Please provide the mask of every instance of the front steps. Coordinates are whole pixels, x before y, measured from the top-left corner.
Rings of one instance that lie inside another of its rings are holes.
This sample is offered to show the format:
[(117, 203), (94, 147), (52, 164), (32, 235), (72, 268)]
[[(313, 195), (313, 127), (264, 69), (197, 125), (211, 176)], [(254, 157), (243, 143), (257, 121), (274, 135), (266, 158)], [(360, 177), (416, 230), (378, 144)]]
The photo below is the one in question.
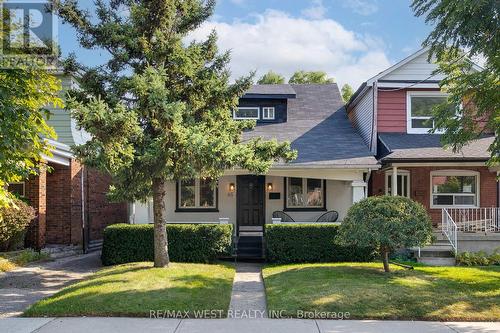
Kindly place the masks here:
[(454, 253), (453, 248), (449, 242), (444, 235), (439, 232), (435, 232), (434, 235), (436, 239), (431, 245), (421, 248), (420, 249), (420, 256), (418, 256), (418, 249), (412, 249), (416, 258), (418, 262), (432, 266), (454, 266), (456, 262)]
[(88, 247), (87, 249), (87, 253), (93, 252), (100, 251), (102, 250), (103, 242), (102, 238), (101, 240), (93, 240), (89, 241)]
[(241, 259), (248, 260), (246, 259), (255, 260), (260, 260), (264, 259), (263, 248), (263, 236), (244, 236), (240, 234), (237, 241), (236, 246), (236, 255), (237, 259)]

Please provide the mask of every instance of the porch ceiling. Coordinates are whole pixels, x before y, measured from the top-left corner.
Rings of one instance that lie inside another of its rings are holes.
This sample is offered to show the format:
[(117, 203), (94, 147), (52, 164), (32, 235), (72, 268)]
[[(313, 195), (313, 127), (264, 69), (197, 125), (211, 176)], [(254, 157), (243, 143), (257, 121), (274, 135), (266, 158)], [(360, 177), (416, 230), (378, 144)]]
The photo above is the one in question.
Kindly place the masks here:
[[(354, 181), (363, 181), (363, 173), (368, 172), (369, 168), (351, 169), (327, 168), (286, 168), (280, 169), (276, 168), (272, 168), (265, 174), (268, 176), (290, 177), (309, 178), (317, 178), (331, 180)], [(240, 169), (235, 169), (233, 170), (227, 170), (225, 173), (226, 176), (235, 175), (243, 175), (251, 173), (246, 170)]]

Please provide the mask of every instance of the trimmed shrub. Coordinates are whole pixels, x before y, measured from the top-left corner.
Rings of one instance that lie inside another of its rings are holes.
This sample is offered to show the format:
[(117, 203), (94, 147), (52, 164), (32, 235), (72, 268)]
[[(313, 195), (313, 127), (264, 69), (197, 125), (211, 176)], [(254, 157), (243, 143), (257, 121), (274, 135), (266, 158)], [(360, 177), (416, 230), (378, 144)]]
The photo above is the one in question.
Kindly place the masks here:
[(12, 205), (8, 207), (0, 207), (0, 251), (7, 251), (14, 250), (20, 247), (22, 247), (26, 230), (31, 221), (35, 218), (35, 210), (20, 199), (14, 199)]
[(340, 246), (335, 241), (339, 228), (337, 225), (317, 223), (313, 224), (286, 224), (266, 225), (266, 257), (269, 262), (280, 263), (315, 262), (327, 262), (368, 261), (374, 259), (374, 253), (373, 249), (353, 246)]
[[(170, 260), (174, 262), (197, 262), (202, 263), (211, 262), (220, 257), (229, 255), (231, 252), (232, 240), (232, 225), (190, 224), (184, 225), (167, 225), (168, 245)], [(104, 238), (102, 254), (102, 258), (103, 265), (110, 265), (142, 261), (154, 261), (154, 255), (153, 224), (143, 225), (115, 224), (107, 227), (104, 231)]]
[(465, 252), (459, 253), (456, 257), (456, 262), (458, 266), (481, 266), (496, 265), (500, 265), (500, 248), (497, 248), (493, 253), (488, 255), (485, 251), (473, 252)]

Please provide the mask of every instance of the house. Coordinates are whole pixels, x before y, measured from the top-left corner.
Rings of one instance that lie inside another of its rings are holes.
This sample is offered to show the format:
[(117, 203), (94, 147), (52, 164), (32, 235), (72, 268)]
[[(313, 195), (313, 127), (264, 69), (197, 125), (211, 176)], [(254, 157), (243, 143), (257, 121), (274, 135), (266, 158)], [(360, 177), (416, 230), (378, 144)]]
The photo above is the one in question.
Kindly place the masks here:
[[(380, 169), (372, 172), (369, 183), (369, 195), (389, 194), (406, 196), (421, 203), (428, 211), (435, 227), (443, 231), (454, 250), (469, 250), (490, 249), (500, 246), (500, 238), (497, 233), (500, 229), (499, 192), (500, 186), (497, 178), (500, 169), (488, 167), (486, 163), (490, 156), (488, 149), (494, 138), (494, 134), (487, 135), (467, 145), (459, 152), (455, 153), (450, 149), (443, 147), (440, 141), (441, 133), (432, 134), (428, 132), (434, 127), (431, 118), (433, 105), (439, 104), (446, 98), (446, 94), (440, 90), (439, 83), (443, 76), (434, 72), (438, 66), (428, 59), (430, 49), (424, 48), (413, 54), (363, 83), (352, 97), (346, 107), (348, 116), (354, 126), (371, 152), (375, 154), (381, 165)], [(483, 243), (477, 243), (479, 235)], [(462, 245), (457, 248), (457, 241)]]
[[(247, 237), (262, 237), (265, 223), (272, 223), (273, 211), (284, 211), (296, 221), (313, 222), (326, 212), (336, 210), (341, 222), (350, 206), (367, 195), (367, 181), (373, 171), (379, 169), (379, 164), (348, 119), (337, 84), (313, 85), (255, 85), (240, 98), (238, 108), (233, 111), (233, 119), (255, 119), (257, 123), (254, 129), (243, 133), (243, 140), (258, 137), (290, 142), (292, 148), (298, 151), (298, 159), (286, 164), (276, 164), (264, 175), (254, 175), (243, 169), (226, 170), (217, 187), (213, 189), (208, 181), (200, 179), (168, 183), (166, 206), (168, 223), (217, 222), (221, 219), (233, 224), (241, 243)], [(136, 203), (131, 206), (131, 223), (153, 223), (152, 206), (151, 202), (146, 204)]]
[[(51, 115), (47, 123), (54, 128), (57, 134), (57, 141), (48, 140), (52, 148), (52, 156), (43, 156), (45, 163), (41, 167), (37, 176), (32, 177), (21, 183), (9, 184), (9, 190), (26, 198), (36, 211), (36, 217), (29, 226), (26, 238), (26, 245), (31, 247), (40, 248), (51, 245), (75, 245), (79, 247), (102, 239), (103, 229), (109, 224), (128, 221), (127, 203), (111, 203), (105, 198), (110, 182), (109, 176), (84, 166), (77, 161), (71, 151), (71, 146), (81, 144), (89, 139), (89, 134), (77, 129), (75, 122), (68, 111), (63, 109), (50, 109)], [(57, 74), (61, 79), (64, 91), (74, 87), (77, 83), (73, 77), (66, 76), (61, 72)]]

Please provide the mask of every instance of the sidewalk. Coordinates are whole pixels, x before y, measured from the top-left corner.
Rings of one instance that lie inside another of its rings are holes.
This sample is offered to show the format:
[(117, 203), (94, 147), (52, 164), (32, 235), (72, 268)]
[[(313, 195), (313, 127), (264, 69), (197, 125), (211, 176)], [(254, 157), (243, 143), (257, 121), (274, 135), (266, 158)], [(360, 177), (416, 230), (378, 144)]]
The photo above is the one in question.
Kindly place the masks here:
[[(68, 284), (74, 283), (82, 279), (96, 271), (101, 267), (101, 263), (98, 252), (89, 254), (67, 257), (47, 262), (42, 262), (24, 267), (5, 273), (0, 276), (0, 318), (20, 315), (26, 308), (40, 299), (50, 296)], [(1, 328), (0, 332), (4, 332)]]
[(344, 333), (350, 332), (363, 333), (500, 333), (500, 323), (474, 322), (437, 322), (383, 321), (333, 320), (253, 319), (186, 319), (182, 320), (176, 319), (119, 318), (5, 318), (0, 320), (0, 333), (28, 333), (32, 332), (43, 333), (92, 333), (111, 332), (130, 333), (134, 332), (163, 333), (228, 333), (232, 332), (247, 333)]

